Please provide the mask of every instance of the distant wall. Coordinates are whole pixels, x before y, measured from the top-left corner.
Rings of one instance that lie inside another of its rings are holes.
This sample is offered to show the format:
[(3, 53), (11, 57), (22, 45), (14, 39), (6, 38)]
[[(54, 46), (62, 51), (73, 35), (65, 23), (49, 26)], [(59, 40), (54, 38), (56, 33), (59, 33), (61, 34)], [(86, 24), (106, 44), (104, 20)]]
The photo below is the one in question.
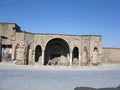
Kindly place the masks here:
[(102, 62), (105, 63), (120, 63), (120, 48), (103, 48), (102, 53), (103, 51), (102, 56)]

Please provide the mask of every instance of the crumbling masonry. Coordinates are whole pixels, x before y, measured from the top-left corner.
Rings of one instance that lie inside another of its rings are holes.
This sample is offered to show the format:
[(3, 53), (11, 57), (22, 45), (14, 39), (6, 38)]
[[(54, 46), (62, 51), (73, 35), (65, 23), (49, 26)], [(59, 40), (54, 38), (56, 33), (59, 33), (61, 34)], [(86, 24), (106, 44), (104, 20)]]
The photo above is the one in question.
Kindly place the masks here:
[[(120, 53), (120, 49), (110, 48), (102, 48), (102, 44), (101, 37), (100, 35), (75, 35), (55, 34), (43, 34), (29, 33), (21, 30), (19, 26), (17, 24), (13, 23), (0, 23), (0, 62), (11, 62), (16, 61), (19, 63), (17, 64), (32, 65), (36, 64), (43, 65), (52, 65), (69, 66), (76, 65), (74, 66), (93, 65), (100, 65), (103, 63), (116, 63), (120, 62)], [(119, 53), (119, 55), (117, 55), (117, 59), (111, 60), (113, 59), (108, 57), (112, 54), (107, 51), (111, 50), (115, 51), (113, 52)]]

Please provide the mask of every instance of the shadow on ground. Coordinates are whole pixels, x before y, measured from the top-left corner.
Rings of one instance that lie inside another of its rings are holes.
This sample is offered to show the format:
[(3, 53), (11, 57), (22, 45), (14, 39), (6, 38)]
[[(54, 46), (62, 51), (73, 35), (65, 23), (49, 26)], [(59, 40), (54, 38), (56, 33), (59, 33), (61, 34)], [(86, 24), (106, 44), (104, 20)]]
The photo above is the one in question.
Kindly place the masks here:
[(119, 86), (115, 88), (99, 88), (99, 89), (88, 87), (77, 87), (73, 90), (120, 90), (120, 86)]

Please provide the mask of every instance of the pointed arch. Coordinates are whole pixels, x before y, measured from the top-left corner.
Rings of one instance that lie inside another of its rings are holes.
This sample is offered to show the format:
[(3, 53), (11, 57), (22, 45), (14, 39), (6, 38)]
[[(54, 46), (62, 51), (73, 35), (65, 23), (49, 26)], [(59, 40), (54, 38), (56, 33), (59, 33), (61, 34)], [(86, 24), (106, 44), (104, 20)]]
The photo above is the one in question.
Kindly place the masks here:
[(45, 55), (44, 59), (45, 57), (44, 64), (44, 65), (48, 65), (46, 64), (51, 65), (64, 65), (68, 62), (67, 58), (67, 54), (69, 54), (69, 46), (67, 42), (63, 39), (59, 38), (54, 38), (49, 41), (48, 42), (45, 49)]
[(79, 53), (78, 47), (74, 47), (72, 57), (72, 65), (78, 65)]
[(40, 45), (37, 45), (35, 51), (35, 62), (38, 62), (42, 55), (42, 49)]
[(95, 47), (93, 51), (93, 57), (92, 62), (93, 64), (97, 64), (98, 62), (98, 58), (99, 52), (97, 47)]

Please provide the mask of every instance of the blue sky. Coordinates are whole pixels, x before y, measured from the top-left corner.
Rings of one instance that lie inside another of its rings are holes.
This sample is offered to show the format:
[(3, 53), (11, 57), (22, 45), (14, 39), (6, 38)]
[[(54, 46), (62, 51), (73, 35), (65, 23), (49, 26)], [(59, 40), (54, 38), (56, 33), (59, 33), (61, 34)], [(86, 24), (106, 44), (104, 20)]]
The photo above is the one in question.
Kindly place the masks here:
[(86, 34), (92, 35), (90, 34), (97, 35), (102, 35), (103, 48), (104, 47), (119, 47), (120, 49), (120, 42), (119, 38), (120, 34), (120, 0), (0, 0), (0, 22), (9, 22), (16, 23), (20, 26), (22, 30), (35, 33), (50, 33), (63, 34), (82, 35), (88, 35)]

